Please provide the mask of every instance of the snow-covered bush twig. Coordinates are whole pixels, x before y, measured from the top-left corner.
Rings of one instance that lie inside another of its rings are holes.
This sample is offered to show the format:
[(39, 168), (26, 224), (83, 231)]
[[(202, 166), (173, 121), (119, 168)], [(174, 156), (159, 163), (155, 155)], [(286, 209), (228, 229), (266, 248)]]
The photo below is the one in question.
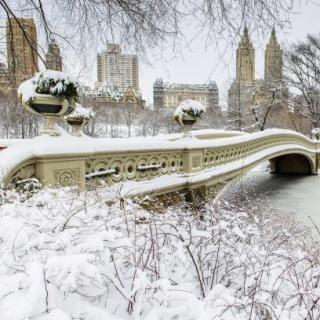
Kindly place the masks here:
[[(263, 201), (252, 203), (240, 199), (243, 207), (229, 203), (209, 204), (204, 212), (198, 214), (183, 207), (168, 208), (161, 214), (147, 212), (136, 204), (123, 199), (120, 192), (110, 193), (110, 188), (84, 192), (67, 189), (44, 190), (22, 203), (17, 199), (0, 205), (0, 257), (0, 313), (3, 320), (34, 318), (46, 320), (46, 309), (50, 315), (59, 314), (61, 319), (79, 318), (87, 320), (130, 318), (150, 320), (175, 319), (179, 320), (216, 319), (223, 320), (318, 319), (320, 314), (319, 299), (320, 271), (319, 246), (312, 242), (305, 230), (275, 213), (265, 209)], [(147, 217), (148, 223), (137, 223), (141, 217)]]

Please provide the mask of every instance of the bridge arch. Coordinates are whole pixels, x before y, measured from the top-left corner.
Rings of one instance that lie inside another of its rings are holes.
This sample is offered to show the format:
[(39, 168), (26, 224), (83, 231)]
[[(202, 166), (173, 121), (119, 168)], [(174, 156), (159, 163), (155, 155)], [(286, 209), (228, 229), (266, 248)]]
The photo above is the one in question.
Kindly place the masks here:
[(308, 175), (312, 174), (316, 174), (317, 168), (314, 159), (311, 158), (310, 155), (303, 152), (295, 152), (291, 153), (286, 153), (269, 159), (271, 166), (271, 173), (287, 174)]

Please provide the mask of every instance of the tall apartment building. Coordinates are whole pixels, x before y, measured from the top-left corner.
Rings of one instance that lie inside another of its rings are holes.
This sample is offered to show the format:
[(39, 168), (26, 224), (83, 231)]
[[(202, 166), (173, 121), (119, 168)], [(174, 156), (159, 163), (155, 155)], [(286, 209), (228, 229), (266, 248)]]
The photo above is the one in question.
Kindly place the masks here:
[(16, 84), (17, 84), (26, 79), (31, 78), (38, 69), (37, 40), (37, 36), (36, 27), (33, 18), (11, 18), (7, 20), (6, 25), (7, 54), (8, 68), (9, 73), (14, 77)]
[(107, 50), (97, 54), (97, 81), (98, 86), (102, 85), (103, 83), (107, 83), (112, 90), (116, 90), (121, 92), (125, 92), (128, 87), (133, 87), (137, 91), (139, 91), (139, 78), (138, 63), (138, 59), (137, 55), (125, 54), (121, 54), (121, 48), (119, 44), (108, 44)]
[(162, 79), (158, 79), (154, 82), (153, 89), (154, 108), (174, 108), (178, 106), (180, 102), (186, 99), (190, 99), (198, 101), (202, 103), (205, 107), (210, 108), (219, 109), (219, 91), (217, 86), (215, 82), (213, 81), (208, 84), (176, 84), (164, 83)]
[(52, 40), (48, 47), (48, 51), (46, 55), (46, 67), (51, 70), (53, 70), (62, 71), (62, 58), (60, 54), (60, 50), (58, 45), (55, 40), (56, 39), (52, 39)]

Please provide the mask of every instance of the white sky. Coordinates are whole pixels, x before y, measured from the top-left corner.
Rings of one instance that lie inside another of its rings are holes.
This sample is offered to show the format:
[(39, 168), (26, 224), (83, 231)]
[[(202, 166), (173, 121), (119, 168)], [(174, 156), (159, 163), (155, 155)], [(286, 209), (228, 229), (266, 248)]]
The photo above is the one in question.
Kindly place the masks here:
[[(181, 49), (181, 53), (175, 55), (172, 51), (166, 50), (163, 54), (164, 58), (160, 59), (151, 59), (152, 66), (145, 64), (140, 60), (140, 86), (143, 96), (147, 101), (152, 102), (153, 98), (152, 84), (156, 78), (161, 77), (165, 81), (181, 83), (204, 83), (211, 79), (216, 81), (220, 92), (220, 104), (225, 105), (228, 87), (235, 76), (235, 52), (236, 48), (229, 48), (223, 53), (223, 59), (221, 59), (221, 53), (212, 47), (206, 48), (203, 39), (200, 37)], [(277, 36), (282, 46), (288, 46), (291, 42), (304, 39), (307, 34), (311, 33), (315, 34), (320, 32), (320, 6), (310, 2), (296, 7), (296, 14), (292, 16), (290, 29), (283, 31), (277, 31)], [(264, 70), (264, 49), (269, 37), (266, 39), (258, 39), (257, 35), (251, 34), (251, 39), (256, 49), (256, 78), (263, 78)], [(227, 43), (221, 43), (220, 52), (225, 49)]]

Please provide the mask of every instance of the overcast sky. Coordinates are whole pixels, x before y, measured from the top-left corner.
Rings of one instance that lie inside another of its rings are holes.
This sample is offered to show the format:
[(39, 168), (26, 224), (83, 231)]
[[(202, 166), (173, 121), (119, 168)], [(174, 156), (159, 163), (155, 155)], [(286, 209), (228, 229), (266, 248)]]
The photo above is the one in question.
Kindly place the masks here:
[[(220, 91), (220, 102), (222, 105), (226, 103), (226, 96), (228, 88), (235, 75), (235, 49), (225, 43), (221, 43), (218, 50), (211, 46), (206, 49), (203, 38), (199, 35), (195, 40), (191, 41), (188, 38), (188, 45), (183, 46), (180, 53), (173, 53), (172, 50), (164, 50), (162, 59), (152, 59), (152, 53), (148, 57), (153, 66), (143, 63), (140, 58), (140, 87), (143, 95), (147, 101), (152, 102), (152, 88), (154, 80), (160, 76), (165, 81), (180, 83), (205, 83), (212, 79), (216, 81)], [(320, 6), (311, 2), (296, 7), (296, 14), (292, 16), (290, 29), (283, 31), (278, 30), (277, 35), (278, 39), (283, 46), (287, 46), (292, 42), (300, 39), (303, 40), (308, 33), (320, 33)], [(264, 73), (264, 49), (269, 36), (265, 39), (259, 39), (256, 34), (251, 34), (251, 38), (256, 49), (256, 78), (262, 78)], [(192, 29), (192, 25), (186, 27)]]
[[(145, 57), (139, 57), (140, 87), (143, 96), (148, 102), (152, 102), (153, 98), (153, 83), (155, 79), (161, 77), (165, 81), (180, 83), (206, 83), (210, 80), (216, 81), (220, 92), (220, 104), (225, 107), (227, 91), (232, 81), (235, 77), (235, 60), (236, 46), (232, 47), (229, 42), (220, 42), (217, 48), (205, 42), (205, 34), (198, 34), (195, 38), (195, 24), (189, 20), (187, 25), (183, 26), (183, 31), (186, 38), (185, 44), (180, 46), (180, 52), (173, 52), (170, 46), (164, 50), (158, 49), (148, 53), (149, 64), (145, 63)], [(276, 30), (278, 39), (283, 46), (287, 46), (291, 43), (298, 40), (303, 40), (308, 33), (316, 34), (320, 32), (320, 0), (314, 0), (307, 3), (303, 0), (301, 5), (296, 6), (295, 13), (291, 18), (291, 27), (284, 30)], [(105, 44), (99, 42), (96, 48), (91, 47), (83, 49), (79, 52), (70, 52), (68, 45), (58, 40), (64, 61), (65, 71), (70, 72), (77, 76), (79, 76), (92, 85), (96, 82), (96, 55), (98, 50), (105, 49)], [(250, 33), (250, 35), (256, 50), (256, 78), (262, 78), (264, 73), (264, 49), (270, 35), (271, 29), (266, 38), (257, 37), (259, 35)], [(0, 28), (0, 35), (2, 35), (2, 40), (0, 37), (0, 49), (5, 49), (5, 28)], [(39, 28), (38, 33), (38, 40), (40, 44), (45, 42)], [(83, 53), (83, 58), (87, 62), (82, 64), (79, 59), (80, 52)], [(5, 16), (1, 16), (1, 21), (5, 22)], [(5, 62), (5, 57), (0, 57), (0, 60)], [(60, 19), (56, 19), (58, 26)], [(46, 44), (41, 47), (45, 50)], [(250, 22), (248, 22), (250, 32)]]

